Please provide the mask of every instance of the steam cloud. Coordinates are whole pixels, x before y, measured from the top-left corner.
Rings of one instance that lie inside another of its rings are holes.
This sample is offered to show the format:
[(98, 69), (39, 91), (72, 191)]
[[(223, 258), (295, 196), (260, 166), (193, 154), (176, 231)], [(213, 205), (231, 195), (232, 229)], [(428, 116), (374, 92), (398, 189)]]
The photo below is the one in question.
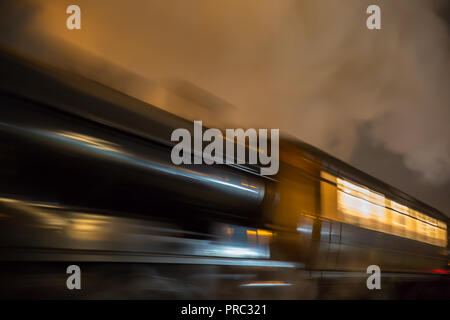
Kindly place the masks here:
[[(407, 167), (421, 174), (424, 180), (437, 185), (450, 179), (450, 64), (448, 30), (444, 20), (435, 13), (443, 3), (429, 0), (345, 1), (247, 0), (139, 1), (125, 2), (121, 0), (95, 1), (77, 0), (82, 12), (82, 31), (68, 31), (65, 27), (67, 1), (30, 1), (28, 16), (17, 22), (20, 32), (13, 41), (29, 51), (37, 48), (27, 44), (27, 39), (55, 37), (83, 48), (129, 70), (152, 80), (172, 78), (185, 80), (218, 96), (236, 107), (226, 111), (227, 126), (236, 127), (254, 127), (275, 128), (315, 145), (344, 160), (349, 160), (358, 141), (358, 126), (370, 126), (373, 141), (402, 156)], [(382, 30), (372, 31), (366, 28), (366, 9), (369, 4), (378, 4), (381, 8)], [(116, 81), (114, 85), (152, 103), (144, 85), (130, 86), (130, 81)], [(22, 14), (26, 11), (25, 6), (11, 5)], [(77, 68), (73, 63), (66, 63), (67, 68)], [(51, 52), (46, 57), (52, 61)]]

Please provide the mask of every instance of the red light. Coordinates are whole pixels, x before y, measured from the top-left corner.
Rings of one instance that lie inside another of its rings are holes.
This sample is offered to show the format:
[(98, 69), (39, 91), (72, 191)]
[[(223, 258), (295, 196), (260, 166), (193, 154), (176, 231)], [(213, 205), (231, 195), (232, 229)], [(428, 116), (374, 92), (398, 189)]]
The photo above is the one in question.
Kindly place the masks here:
[(440, 274), (450, 274), (450, 271), (448, 270), (436, 269), (432, 269), (432, 272)]

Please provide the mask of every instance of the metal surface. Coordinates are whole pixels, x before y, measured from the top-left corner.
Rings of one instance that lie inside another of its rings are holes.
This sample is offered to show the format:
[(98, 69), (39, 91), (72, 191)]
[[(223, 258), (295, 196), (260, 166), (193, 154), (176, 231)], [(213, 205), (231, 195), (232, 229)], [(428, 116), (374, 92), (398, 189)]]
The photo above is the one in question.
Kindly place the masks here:
[(2, 155), (0, 162), (4, 174), (0, 192), (4, 195), (12, 194), (40, 201), (40, 193), (45, 201), (62, 202), (78, 205), (136, 212), (143, 214), (158, 205), (167, 209), (176, 205), (192, 205), (226, 213), (250, 212), (262, 202), (265, 190), (263, 180), (257, 176), (242, 174), (239, 170), (226, 166), (177, 166), (171, 163), (170, 149), (102, 126), (94, 127), (93, 123), (80, 119), (68, 117), (55, 111), (7, 96), (3, 95), (0, 113), (0, 131), (2, 138)]

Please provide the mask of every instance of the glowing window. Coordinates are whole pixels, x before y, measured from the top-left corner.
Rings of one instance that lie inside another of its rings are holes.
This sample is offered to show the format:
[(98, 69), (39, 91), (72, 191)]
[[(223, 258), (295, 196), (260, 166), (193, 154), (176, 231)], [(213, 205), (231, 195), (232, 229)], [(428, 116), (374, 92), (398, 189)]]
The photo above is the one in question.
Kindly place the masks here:
[(346, 180), (336, 177), (337, 189), (337, 206), (343, 220), (348, 223), (358, 225), (362, 227), (403, 237), (443, 247), (447, 246), (447, 227), (446, 223), (424, 214), (392, 200), (386, 199), (384, 195), (375, 192), (367, 188)]

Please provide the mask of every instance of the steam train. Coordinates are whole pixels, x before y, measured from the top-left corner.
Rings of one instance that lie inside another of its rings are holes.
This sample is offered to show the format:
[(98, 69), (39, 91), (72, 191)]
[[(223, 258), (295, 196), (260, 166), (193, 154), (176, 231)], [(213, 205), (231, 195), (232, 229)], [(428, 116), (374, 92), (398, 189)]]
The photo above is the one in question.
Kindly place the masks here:
[[(280, 140), (280, 170), (276, 176), (262, 176), (257, 166), (242, 164), (205, 165), (174, 165), (169, 156), (174, 143), (169, 139), (175, 128), (193, 129), (191, 122), (80, 76), (53, 68), (3, 49), (0, 54), (0, 267), (0, 297), (53, 298), (317, 298), (338, 297), (398, 297), (399, 293), (411, 292), (410, 280), (415, 278), (414, 285), (445, 284), (445, 288), (439, 287), (440, 294), (448, 297), (449, 252), (447, 227), (450, 220), (440, 212), (388, 185), (305, 143), (289, 138)], [(383, 289), (378, 292), (367, 290), (367, 269), (372, 264), (381, 268)], [(82, 290), (67, 290), (68, 265), (78, 265), (82, 273)], [(340, 282), (345, 283), (334, 293)]]

